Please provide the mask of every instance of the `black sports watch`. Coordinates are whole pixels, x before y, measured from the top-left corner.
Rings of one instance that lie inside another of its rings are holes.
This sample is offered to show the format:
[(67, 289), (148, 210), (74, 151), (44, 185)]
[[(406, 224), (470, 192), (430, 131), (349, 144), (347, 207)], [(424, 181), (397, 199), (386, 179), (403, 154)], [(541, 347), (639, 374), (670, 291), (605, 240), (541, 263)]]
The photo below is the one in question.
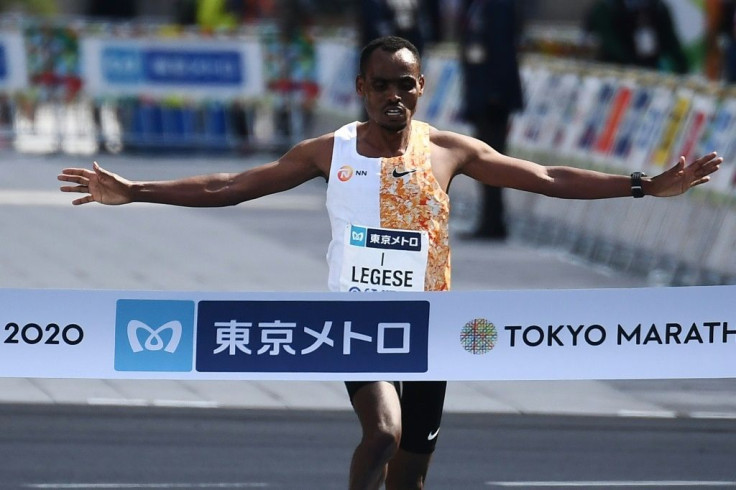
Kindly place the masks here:
[(643, 198), (645, 195), (642, 185), (642, 177), (648, 176), (642, 172), (632, 172), (631, 175), (631, 193), (634, 198)]

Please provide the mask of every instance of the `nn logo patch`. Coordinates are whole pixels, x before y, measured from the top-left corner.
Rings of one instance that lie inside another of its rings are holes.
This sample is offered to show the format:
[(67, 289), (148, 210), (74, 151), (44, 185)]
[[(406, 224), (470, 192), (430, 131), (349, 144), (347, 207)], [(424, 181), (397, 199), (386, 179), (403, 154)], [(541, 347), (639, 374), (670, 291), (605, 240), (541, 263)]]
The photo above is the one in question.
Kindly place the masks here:
[(194, 301), (172, 300), (118, 300), (116, 311), (115, 342), (115, 371), (168, 371), (179, 372), (192, 370), (193, 358)]

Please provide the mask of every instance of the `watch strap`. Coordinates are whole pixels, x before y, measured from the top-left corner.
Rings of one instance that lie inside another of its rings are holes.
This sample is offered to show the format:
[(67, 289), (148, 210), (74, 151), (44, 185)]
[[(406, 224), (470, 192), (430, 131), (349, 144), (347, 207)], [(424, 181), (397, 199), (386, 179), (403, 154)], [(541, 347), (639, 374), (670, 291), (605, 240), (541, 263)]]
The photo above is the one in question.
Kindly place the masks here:
[(645, 195), (642, 184), (642, 177), (646, 177), (645, 173), (639, 171), (631, 173), (631, 195), (635, 198), (643, 198)]

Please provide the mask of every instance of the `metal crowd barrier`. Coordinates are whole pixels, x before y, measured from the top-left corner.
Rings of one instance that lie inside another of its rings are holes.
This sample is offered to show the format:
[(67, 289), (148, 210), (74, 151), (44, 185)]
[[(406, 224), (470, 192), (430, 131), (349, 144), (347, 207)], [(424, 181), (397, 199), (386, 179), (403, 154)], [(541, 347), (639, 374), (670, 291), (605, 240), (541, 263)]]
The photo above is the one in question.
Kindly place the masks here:
[(680, 197), (668, 199), (628, 199), (597, 201), (568, 201), (510, 192), (507, 197), (512, 233), (523, 240), (564, 250), (593, 262), (647, 276), (651, 284), (678, 286), (736, 284), (736, 189), (734, 183), (736, 128), (736, 96), (730, 88), (699, 81), (625, 69), (615, 70), (597, 65), (532, 59), (525, 67), (529, 99), (526, 111), (515, 118), (510, 145), (514, 154), (547, 164), (572, 163), (577, 166), (625, 173), (644, 169), (652, 176), (675, 162), (681, 153), (691, 157), (716, 149), (725, 158), (722, 168), (709, 184)]
[[(20, 102), (7, 101), (5, 108), (0, 100), (0, 136), (6, 144), (23, 153), (50, 153), (93, 154), (100, 151), (116, 153), (126, 151), (170, 152), (177, 151), (244, 152), (285, 148), (302, 138), (300, 123), (303, 115), (292, 109), (279, 112), (264, 103), (248, 101), (204, 101), (176, 103), (146, 98), (125, 97), (120, 99), (98, 100), (80, 100), (68, 103), (52, 102), (23, 106)], [(6, 119), (1, 115), (6, 108), (9, 115)]]

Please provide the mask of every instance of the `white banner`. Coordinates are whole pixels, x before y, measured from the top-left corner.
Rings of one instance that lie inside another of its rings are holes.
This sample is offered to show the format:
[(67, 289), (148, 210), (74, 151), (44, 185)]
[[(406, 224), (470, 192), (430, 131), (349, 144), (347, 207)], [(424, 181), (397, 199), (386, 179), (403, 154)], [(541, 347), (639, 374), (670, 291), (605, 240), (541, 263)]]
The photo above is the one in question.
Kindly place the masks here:
[(624, 289), (355, 294), (347, 293), (233, 293), (41, 290), (0, 290), (0, 320), (3, 326), (0, 344), (0, 376), (56, 378), (365, 380), (376, 379), (427, 380), (514, 380), (688, 378), (736, 377), (736, 286)]

